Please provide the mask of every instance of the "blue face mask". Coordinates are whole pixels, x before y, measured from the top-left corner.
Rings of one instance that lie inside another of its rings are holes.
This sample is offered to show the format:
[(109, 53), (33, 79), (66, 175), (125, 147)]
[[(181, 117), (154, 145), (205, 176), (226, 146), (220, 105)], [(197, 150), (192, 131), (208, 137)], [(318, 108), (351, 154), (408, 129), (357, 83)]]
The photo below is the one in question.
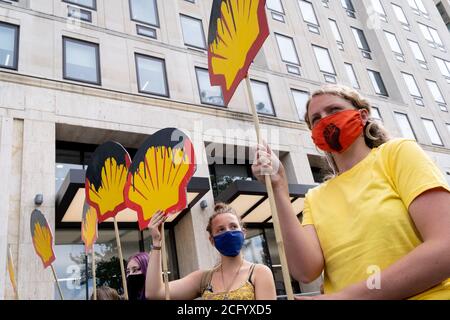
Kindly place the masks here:
[(237, 256), (240, 252), (244, 242), (244, 233), (240, 230), (236, 230), (234, 231), (229, 231), (225, 232), (213, 237), (215, 246), (218, 251), (224, 256), (233, 257)]

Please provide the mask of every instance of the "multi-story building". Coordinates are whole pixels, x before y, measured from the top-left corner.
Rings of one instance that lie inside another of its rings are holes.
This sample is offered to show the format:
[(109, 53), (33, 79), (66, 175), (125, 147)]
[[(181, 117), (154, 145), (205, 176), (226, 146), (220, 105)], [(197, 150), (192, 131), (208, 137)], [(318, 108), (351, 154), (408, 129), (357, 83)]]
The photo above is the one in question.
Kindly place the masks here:
[[(50, 269), (45, 270), (34, 252), (29, 229), (30, 214), (37, 206), (35, 196), (42, 193), (44, 202), (38, 207), (47, 217), (54, 231), (56, 260), (55, 267), (66, 299), (85, 299), (89, 295), (93, 280), (84, 271), (88, 264), (80, 237), (80, 220), (83, 197), (84, 171), (96, 146), (108, 140), (119, 141), (133, 155), (148, 135), (164, 127), (179, 127), (193, 138), (198, 161), (197, 170), (189, 191), (190, 207), (168, 223), (166, 234), (169, 254), (170, 277), (174, 279), (200, 268), (211, 268), (218, 260), (205, 229), (215, 200), (226, 200), (232, 203), (248, 224), (244, 253), (248, 259), (268, 264), (274, 272), (279, 296), (284, 293), (275, 239), (266, 197), (259, 184), (252, 180), (250, 164), (253, 157), (250, 149), (256, 142), (246, 86), (240, 85), (229, 106), (224, 106), (220, 88), (210, 87), (207, 69), (207, 31), (212, 0), (0, 0), (0, 203), (0, 298), (14, 298), (6, 271), (6, 253), (9, 245), (15, 266), (20, 298), (25, 299), (58, 299)], [(373, 117), (378, 118), (392, 134), (417, 140), (450, 180), (450, 116), (448, 110), (450, 99), (450, 36), (434, 2), (427, 0), (310, 0), (266, 0), (270, 35), (251, 67), (250, 74), (253, 92), (266, 140), (278, 151), (292, 184), (292, 201), (301, 218), (303, 194), (310, 186), (321, 182), (322, 155), (314, 146), (303, 118), (308, 94), (326, 83), (341, 83), (358, 89), (373, 105)], [(113, 287), (118, 278), (117, 266), (112, 258), (117, 256), (113, 229), (105, 222), (100, 228), (96, 247), (99, 282), (106, 281)], [(121, 215), (120, 224), (122, 245), (126, 258), (138, 251), (149, 250), (150, 239), (148, 231), (138, 232), (133, 213)], [(320, 279), (310, 286), (293, 282), (296, 293), (317, 291)]]
[(433, 0), (435, 3), (441, 16), (449, 31), (450, 33), (450, 1), (448, 0)]

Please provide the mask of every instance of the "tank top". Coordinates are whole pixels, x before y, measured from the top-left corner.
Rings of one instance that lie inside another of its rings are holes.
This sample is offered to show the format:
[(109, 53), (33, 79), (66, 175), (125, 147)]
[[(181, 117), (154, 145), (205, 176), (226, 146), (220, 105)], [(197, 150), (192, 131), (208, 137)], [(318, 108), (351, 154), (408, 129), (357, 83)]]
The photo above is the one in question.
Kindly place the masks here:
[[(253, 283), (251, 282), (251, 278), (254, 270), (255, 264), (252, 264), (250, 268), (249, 275), (245, 283), (238, 288), (234, 290), (227, 292), (213, 292), (211, 284), (212, 276), (209, 281), (208, 285), (202, 293), (203, 300), (255, 300), (255, 291)], [(207, 272), (212, 272), (215, 270), (211, 270)]]

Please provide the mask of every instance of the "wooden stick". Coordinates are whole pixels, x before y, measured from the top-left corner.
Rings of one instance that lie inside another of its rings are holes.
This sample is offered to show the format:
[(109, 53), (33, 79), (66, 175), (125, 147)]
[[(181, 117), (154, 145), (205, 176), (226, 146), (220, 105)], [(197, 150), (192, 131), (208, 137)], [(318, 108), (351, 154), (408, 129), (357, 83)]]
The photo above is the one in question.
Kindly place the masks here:
[[(277, 211), (270, 176), (265, 174), (265, 183), (268, 195), (272, 216), (275, 235), (278, 250), (280, 258), (281, 265), (284, 284), (288, 299), (289, 300), (294, 300), (294, 298), (290, 275), (288, 267), (286, 255)], [(257, 138), (258, 144), (262, 141), (260, 129), (259, 118), (257, 112), (255, 103), (253, 97), (250, 79), (247, 74), (246, 80), (247, 90), (250, 101), (255, 127)]]
[(122, 283), (124, 291), (124, 296), (125, 300), (129, 300), (126, 279), (125, 270), (124, 266), (123, 259), (121, 244), (120, 239), (118, 226), (116, 217), (114, 217), (114, 223), (116, 239), (118, 250), (119, 255), (121, 272), (122, 276)]
[(15, 300), (19, 300), (19, 298), (16, 280), (15, 275), (15, 271), (13, 259), (11, 250), (11, 246), (12, 245), (8, 244), (8, 265), (10, 264), (11, 269), (9, 268), (8, 267), (11, 283), (13, 288), (15, 299)]
[(93, 300), (97, 300), (97, 295), (96, 278), (96, 270), (95, 255), (94, 244), (92, 247), (92, 269), (93, 287)]
[(50, 265), (56, 284), (62, 301), (63, 299), (64, 301), (64, 299), (61, 288), (59, 284), (55, 270), (53, 264)]
[(169, 282), (168, 277), (168, 267), (167, 260), (166, 245), (165, 236), (164, 225), (164, 221), (161, 226), (161, 235), (162, 239), (161, 246), (161, 253), (163, 269), (163, 275), (165, 287), (165, 300), (170, 300)]

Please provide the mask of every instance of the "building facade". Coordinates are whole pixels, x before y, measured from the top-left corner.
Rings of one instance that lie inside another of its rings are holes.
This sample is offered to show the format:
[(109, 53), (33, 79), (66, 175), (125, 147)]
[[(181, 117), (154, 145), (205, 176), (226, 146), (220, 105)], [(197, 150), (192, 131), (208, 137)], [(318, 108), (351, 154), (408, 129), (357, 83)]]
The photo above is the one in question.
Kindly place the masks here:
[[(62, 188), (71, 170), (84, 170), (96, 146), (109, 140), (119, 141), (132, 155), (149, 134), (166, 127), (177, 127), (190, 135), (194, 143), (198, 162), (195, 177), (208, 179), (208, 191), (184, 214), (171, 225), (167, 233), (171, 279), (181, 277), (199, 268), (211, 268), (218, 260), (205, 230), (214, 202), (234, 180), (252, 180), (250, 165), (253, 156), (250, 148), (256, 144), (248, 94), (244, 85), (239, 86), (230, 104), (225, 108), (220, 90), (209, 85), (206, 48), (211, 0), (0, 0), (0, 175), (3, 181), (0, 185), (0, 299), (12, 299), (13, 294), (6, 270), (6, 251), (11, 248), (21, 299), (58, 299), (50, 269), (45, 270), (34, 252), (29, 227), (29, 218), (36, 205), (34, 199), (38, 193), (45, 197), (39, 208), (51, 223), (55, 235), (56, 270), (67, 299), (86, 299), (93, 282), (85, 272), (88, 263), (80, 238), (79, 223), (64, 216), (57, 219)], [(368, 98), (374, 108), (372, 116), (382, 121), (392, 135), (415, 139), (431, 157), (450, 181), (450, 116), (448, 110), (450, 99), (450, 36), (435, 4), (429, 0), (266, 0), (270, 35), (250, 69), (252, 90), (265, 138), (279, 154), (292, 184), (313, 185), (322, 182), (322, 157), (313, 144), (303, 117), (308, 94), (326, 83), (341, 83), (355, 88)], [(279, 260), (269, 215), (267, 220), (249, 220), (245, 253), (249, 259), (268, 264), (275, 273), (278, 295), (283, 295)], [(105, 277), (118, 278), (109, 264), (116, 255), (114, 232), (108, 226), (100, 229), (96, 253)], [(126, 258), (138, 251), (149, 250), (150, 240), (148, 231), (139, 232), (136, 227), (124, 224), (121, 228), (121, 240)], [(310, 285), (294, 283), (296, 293), (316, 292), (321, 279)]]

